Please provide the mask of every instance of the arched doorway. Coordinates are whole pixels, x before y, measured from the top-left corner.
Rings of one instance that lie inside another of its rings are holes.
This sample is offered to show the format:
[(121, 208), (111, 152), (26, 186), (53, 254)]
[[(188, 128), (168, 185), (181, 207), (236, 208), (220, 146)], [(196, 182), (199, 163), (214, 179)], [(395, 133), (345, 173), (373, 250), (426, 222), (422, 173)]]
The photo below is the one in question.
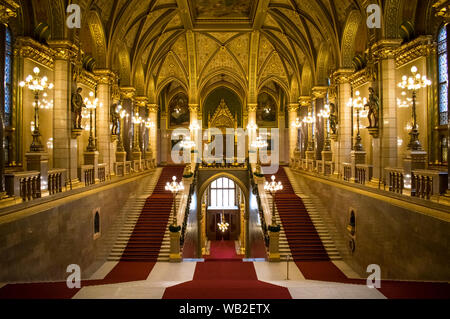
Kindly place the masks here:
[[(198, 228), (199, 244), (198, 251), (199, 255), (204, 256), (209, 254), (208, 248), (211, 241), (218, 241), (223, 240), (236, 242), (241, 255), (248, 255), (248, 225), (249, 207), (248, 198), (249, 194), (248, 189), (239, 179), (232, 175), (224, 172), (210, 177), (201, 187), (199, 191), (198, 210)], [(222, 229), (219, 224), (224, 226)]]

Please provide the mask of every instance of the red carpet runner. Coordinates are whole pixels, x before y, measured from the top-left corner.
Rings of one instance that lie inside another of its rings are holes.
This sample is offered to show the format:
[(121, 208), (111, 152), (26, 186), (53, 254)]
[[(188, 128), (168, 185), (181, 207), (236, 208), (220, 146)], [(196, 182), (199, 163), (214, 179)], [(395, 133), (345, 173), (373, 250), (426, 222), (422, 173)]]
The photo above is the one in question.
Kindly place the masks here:
[(287, 288), (281, 287), (258, 281), (256, 272), (253, 263), (249, 262), (242, 262), (242, 256), (236, 255), (234, 242), (230, 241), (224, 242), (211, 242), (211, 254), (203, 263), (199, 262), (196, 267), (193, 281), (181, 284), (173, 287), (167, 288), (164, 295), (163, 299), (291, 299), (291, 296)]
[[(172, 177), (176, 176), (178, 181), (182, 180), (183, 167), (165, 167), (162, 172), (161, 175), (152, 195), (147, 200), (140, 217), (131, 236), (127, 246), (120, 261), (112, 271), (102, 280), (91, 280), (82, 282), (81, 287), (113, 284), (136, 281), (146, 280), (156, 263), (173, 204), (173, 195), (165, 190), (166, 183), (172, 181)], [(69, 299), (74, 297), (78, 293), (79, 289), (68, 289), (65, 282), (50, 283), (10, 284), (0, 289), (0, 299)]]
[[(311, 280), (351, 284), (366, 285), (366, 281), (359, 279), (349, 279), (335, 264), (331, 262), (318, 234), (311, 220), (303, 202), (295, 193), (289, 180), (285, 172), (284, 168), (281, 168), (276, 175), (276, 181), (282, 181), (284, 189), (277, 194), (275, 200), (277, 207), (295, 263), (307, 280)], [(450, 299), (450, 285), (445, 283), (382, 281), (379, 291), (385, 296), (390, 299)], [(269, 181), (271, 176), (266, 176)]]
[[(284, 187), (282, 191), (278, 192), (275, 197), (275, 201), (291, 251), (293, 257), (295, 261), (329, 261), (328, 255), (309, 215), (305, 207), (303, 202), (295, 193), (284, 170), (280, 169), (276, 175), (276, 182), (282, 182)], [(271, 176), (266, 177), (269, 181)]]

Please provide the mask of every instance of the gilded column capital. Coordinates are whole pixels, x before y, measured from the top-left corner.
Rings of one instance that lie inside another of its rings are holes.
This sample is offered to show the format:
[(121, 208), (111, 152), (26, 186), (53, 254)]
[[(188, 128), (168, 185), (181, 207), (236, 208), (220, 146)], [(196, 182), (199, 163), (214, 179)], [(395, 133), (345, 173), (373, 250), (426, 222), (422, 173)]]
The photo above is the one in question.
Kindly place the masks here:
[(299, 103), (301, 107), (309, 107), (311, 104), (311, 97), (309, 96), (303, 96), (299, 97)]
[(20, 6), (18, 2), (19, 1), (11, 0), (0, 0), (0, 22), (5, 24), (9, 24), (9, 19), (17, 16), (17, 8), (18, 10)]
[(77, 56), (77, 55), (79, 51), (79, 47), (75, 44), (72, 42), (68, 40), (49, 40), (48, 42), (50, 49), (51, 47), (54, 51), (54, 56), (55, 60), (68, 60), (72, 59)]
[(347, 69), (339, 69), (334, 72), (332, 76), (332, 77), (336, 84), (341, 84), (350, 82), (350, 78), (354, 71), (355, 70), (351, 69), (345, 68)]
[(148, 101), (148, 97), (146, 96), (136, 96), (135, 98), (136, 106), (139, 107), (147, 107)]
[(313, 99), (325, 98), (328, 91), (328, 87), (326, 86), (315, 86), (317, 87), (313, 87), (312, 90)]
[(147, 103), (147, 108), (150, 114), (151, 113), (157, 113), (159, 108), (160, 107), (156, 104), (150, 103), (148, 105)]
[(133, 87), (120, 87), (120, 93), (122, 98), (125, 99), (129, 99), (134, 100), (136, 93), (136, 89)]
[(199, 111), (199, 105), (197, 104), (189, 104), (189, 109), (191, 113), (198, 113)]
[(95, 68), (94, 73), (97, 78), (98, 84), (103, 84), (111, 86), (115, 83), (117, 78), (116, 74), (112, 71), (108, 69), (96, 69)]
[(289, 112), (297, 112), (299, 109), (299, 104), (297, 103), (290, 103), (290, 105), (289, 103), (287, 107), (288, 111)]
[(395, 58), (396, 54), (396, 51), (400, 46), (403, 40), (399, 39), (384, 39), (375, 43), (372, 47), (373, 58), (375, 62), (381, 60), (391, 59)]
[(247, 104), (247, 108), (248, 112), (256, 112), (257, 110), (257, 106), (259, 105), (255, 104), (251, 103), (253, 104)]

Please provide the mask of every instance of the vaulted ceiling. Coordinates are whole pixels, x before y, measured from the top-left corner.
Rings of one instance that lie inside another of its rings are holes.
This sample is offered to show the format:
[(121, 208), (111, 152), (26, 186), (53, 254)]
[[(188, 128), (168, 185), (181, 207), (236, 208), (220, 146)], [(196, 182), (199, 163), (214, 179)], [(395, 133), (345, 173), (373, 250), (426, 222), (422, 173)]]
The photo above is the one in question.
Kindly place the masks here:
[[(353, 56), (366, 50), (369, 32), (365, 23), (365, 9), (369, 3), (378, 3), (389, 15), (384, 22), (382, 33), (387, 34), (386, 25), (391, 24), (392, 35), (396, 35), (404, 14), (416, 16), (416, 10), (410, 9), (419, 7), (426, 11), (430, 6), (428, 0), (204, 0), (74, 0), (83, 8), (83, 25), (80, 36), (81, 44), (85, 52), (95, 59), (97, 68), (110, 68), (119, 74), (122, 86), (134, 86), (139, 94), (155, 99), (159, 92), (172, 81), (176, 81), (194, 100), (218, 83), (225, 82), (243, 96), (251, 94), (250, 99), (255, 99), (254, 93), (264, 86), (278, 84), (294, 101), (300, 95), (308, 95), (312, 87), (325, 84), (330, 70), (342, 67), (351, 67)], [(63, 0), (20, 0), (33, 2), (34, 6), (44, 8), (50, 3), (63, 3)]]

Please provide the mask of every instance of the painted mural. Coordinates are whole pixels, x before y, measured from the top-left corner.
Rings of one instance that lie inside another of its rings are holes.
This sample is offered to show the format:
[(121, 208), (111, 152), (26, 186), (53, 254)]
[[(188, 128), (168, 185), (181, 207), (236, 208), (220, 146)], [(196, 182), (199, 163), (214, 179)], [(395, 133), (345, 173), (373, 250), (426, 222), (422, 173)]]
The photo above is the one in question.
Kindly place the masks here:
[(177, 93), (171, 100), (169, 104), (170, 118), (170, 127), (178, 127), (182, 126), (187, 127), (190, 125), (190, 113), (188, 103), (188, 96), (184, 93)]
[(277, 127), (277, 104), (272, 96), (266, 93), (261, 93), (258, 97), (257, 120), (257, 125), (260, 127)]
[(194, 3), (196, 11), (197, 18), (219, 18), (242, 17), (249, 17), (251, 10), (252, 1), (244, 0), (192, 0)]

